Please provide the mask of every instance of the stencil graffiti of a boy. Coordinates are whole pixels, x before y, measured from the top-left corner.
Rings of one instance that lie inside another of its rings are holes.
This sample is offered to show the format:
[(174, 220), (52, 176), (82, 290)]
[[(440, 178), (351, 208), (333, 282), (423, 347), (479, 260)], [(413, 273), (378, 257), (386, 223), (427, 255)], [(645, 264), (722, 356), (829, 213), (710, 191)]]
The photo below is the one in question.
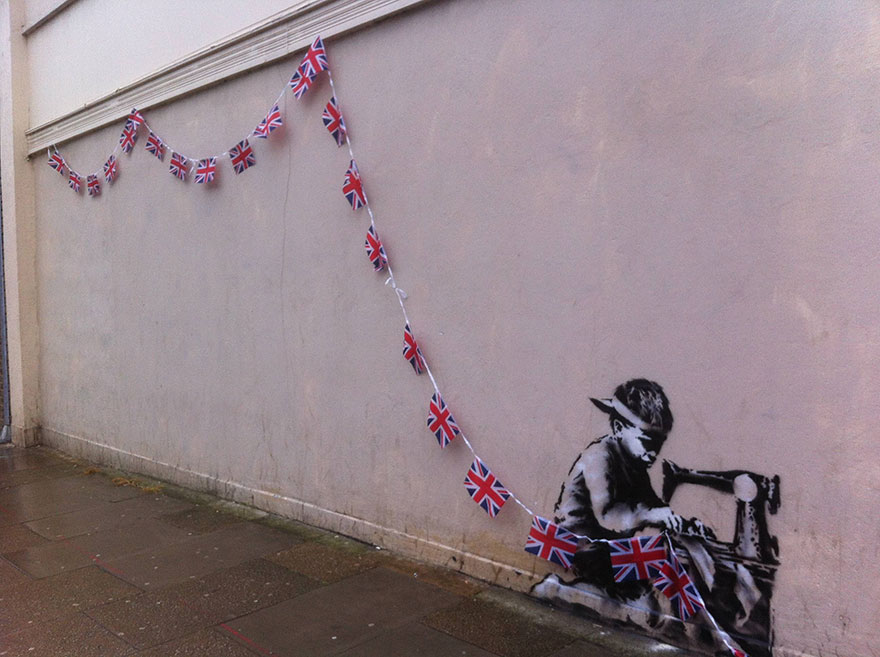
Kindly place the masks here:
[(649, 479), (648, 468), (654, 464), (674, 422), (667, 398), (660, 384), (644, 379), (635, 379), (618, 386), (610, 399), (590, 399), (601, 410), (609, 415), (611, 433), (591, 443), (579, 456), (570, 469), (567, 481), (563, 484), (555, 511), (555, 522), (570, 531), (595, 538), (612, 538), (631, 537), (638, 531), (649, 526), (706, 537), (712, 533), (697, 519), (686, 520), (672, 511), (656, 494)]
[[(667, 461), (663, 467), (663, 499), (656, 494), (648, 475), (674, 423), (668, 399), (660, 385), (648, 379), (633, 379), (617, 387), (611, 398), (590, 400), (609, 417), (610, 432), (589, 444), (576, 458), (564, 481), (555, 508), (554, 522), (569, 531), (595, 539), (629, 538), (647, 529), (649, 533), (668, 530), (675, 542), (677, 555), (687, 563), (702, 595), (721, 627), (749, 648), (750, 654), (769, 656), (772, 644), (770, 604), (779, 545), (767, 528), (767, 513), (774, 514), (779, 506), (779, 476), (771, 478), (743, 470), (712, 472), (683, 468)], [(614, 582), (607, 543), (582, 541), (572, 563), (573, 580), (566, 582), (553, 573), (533, 588), (534, 595), (556, 602), (571, 604), (639, 625), (668, 636), (683, 630), (665, 620), (656, 591), (649, 580)], [(679, 484), (696, 484), (732, 495), (737, 499), (737, 528), (733, 543), (719, 541), (712, 530), (695, 517), (687, 519), (674, 512), (667, 503)]]

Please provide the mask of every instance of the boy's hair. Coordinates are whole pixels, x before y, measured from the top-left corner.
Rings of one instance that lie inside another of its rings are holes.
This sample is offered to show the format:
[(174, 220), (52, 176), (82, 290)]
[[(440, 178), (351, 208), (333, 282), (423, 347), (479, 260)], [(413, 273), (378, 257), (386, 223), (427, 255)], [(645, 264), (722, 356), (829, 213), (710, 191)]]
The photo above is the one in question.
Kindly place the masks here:
[[(617, 387), (614, 393), (614, 397), (624, 404), (631, 412), (648, 424), (665, 433), (669, 433), (673, 425), (673, 417), (669, 406), (669, 402), (662, 388), (658, 383), (645, 379), (633, 379)], [(613, 420), (617, 414), (613, 413), (611, 419)]]

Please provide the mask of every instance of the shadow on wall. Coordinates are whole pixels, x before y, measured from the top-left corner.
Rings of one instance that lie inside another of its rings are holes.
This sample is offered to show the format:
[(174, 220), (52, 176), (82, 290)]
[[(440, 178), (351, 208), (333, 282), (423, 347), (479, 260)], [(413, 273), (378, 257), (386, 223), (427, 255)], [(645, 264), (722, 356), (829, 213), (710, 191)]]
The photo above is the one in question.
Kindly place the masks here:
[[(721, 636), (753, 656), (771, 656), (773, 642), (771, 600), (778, 561), (778, 542), (768, 529), (768, 514), (776, 514), (780, 503), (780, 481), (778, 475), (770, 477), (743, 470), (707, 471), (686, 468), (664, 460), (662, 500), (654, 491), (648, 473), (674, 424), (669, 402), (660, 384), (644, 379), (635, 379), (618, 386), (611, 398), (590, 400), (609, 417), (610, 433), (590, 443), (576, 459), (563, 483), (555, 509), (555, 523), (577, 534), (605, 540), (629, 538), (650, 527), (668, 531), (677, 556), (693, 580), (710, 614), (720, 627), (720, 634), (702, 613), (685, 622), (679, 620), (670, 602), (650, 580), (615, 581), (608, 543), (583, 541), (573, 559), (574, 580), (565, 581), (551, 574), (533, 588), (532, 594), (550, 602), (635, 626), (659, 638), (695, 649), (727, 652)], [(706, 486), (736, 499), (736, 526), (733, 542), (719, 541), (711, 527), (697, 518), (687, 519), (673, 512), (668, 503), (680, 485)]]

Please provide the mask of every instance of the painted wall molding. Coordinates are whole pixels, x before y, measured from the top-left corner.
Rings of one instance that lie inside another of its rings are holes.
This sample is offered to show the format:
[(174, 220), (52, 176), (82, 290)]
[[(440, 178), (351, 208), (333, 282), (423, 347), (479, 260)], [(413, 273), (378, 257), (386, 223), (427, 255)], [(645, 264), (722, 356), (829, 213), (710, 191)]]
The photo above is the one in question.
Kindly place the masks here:
[(127, 116), (132, 107), (147, 109), (163, 104), (251, 70), (270, 64), (310, 45), (315, 35), (319, 34), (326, 39), (356, 30), (369, 24), (433, 0), (304, 0), (285, 10), (176, 61), (78, 109), (26, 130), (28, 158), (54, 144), (59, 144), (103, 127)]
[(48, 10), (35, 18), (22, 29), (21, 33), (25, 38), (52, 20), (71, 5), (79, 0), (60, 0)]
[(327, 509), (308, 502), (256, 488), (159, 461), (89, 439), (43, 428), (42, 433), (42, 444), (59, 450), (71, 456), (158, 479), (188, 488), (209, 493), (225, 499), (361, 540), (425, 562), (441, 565), (468, 575), (516, 591), (527, 592), (544, 577), (485, 557), (352, 516)]

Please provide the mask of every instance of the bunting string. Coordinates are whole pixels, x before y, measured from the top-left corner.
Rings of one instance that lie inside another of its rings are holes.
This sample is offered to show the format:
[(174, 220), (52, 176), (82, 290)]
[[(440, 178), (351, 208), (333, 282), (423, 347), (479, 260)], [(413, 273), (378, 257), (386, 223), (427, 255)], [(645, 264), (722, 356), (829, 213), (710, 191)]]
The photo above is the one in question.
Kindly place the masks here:
[[(376, 217), (363, 183), (348, 127), (322, 39), (318, 35), (295, 72), (256, 127), (233, 146), (218, 155), (199, 158), (189, 157), (160, 137), (138, 109), (131, 109), (119, 139), (101, 168), (85, 176), (88, 195), (94, 197), (101, 195), (101, 176), (107, 185), (112, 185), (119, 175), (118, 151), (130, 154), (135, 147), (141, 125), (148, 134), (144, 148), (161, 162), (170, 151), (169, 173), (184, 182), (190, 174), (195, 184), (208, 184), (215, 180), (219, 163), (229, 157), (234, 173), (240, 174), (257, 163), (250, 138), (265, 139), (284, 124), (280, 108), (289, 89), (296, 99), (303, 98), (320, 72), (326, 71), (332, 96), (324, 109), (321, 119), (338, 146), (346, 145), (351, 160), (341, 190), (354, 211), (365, 208), (370, 222), (365, 242), (367, 253), (375, 271), (388, 270), (385, 285), (391, 289), (400, 307), (404, 322), (404, 356), (417, 374), (426, 373), (434, 392), (429, 404), (427, 426), (443, 449), (459, 438), (474, 459), (463, 482), (467, 492), (493, 519), (509, 499), (530, 516), (532, 521), (525, 548), (527, 552), (568, 569), (572, 568), (574, 555), (584, 543), (604, 543), (608, 546), (615, 582), (637, 579), (650, 580), (659, 591), (670, 600), (679, 619), (685, 621), (701, 611), (727, 650), (736, 657), (746, 657), (708, 611), (696, 587), (678, 558), (670, 535), (665, 531), (657, 535), (607, 540), (576, 534), (538, 515), (518, 496), (503, 485), (478, 454), (466, 434), (460, 429), (444, 399), (428, 360), (420, 349), (406, 305), (407, 294), (399, 285), (376, 224)], [(62, 176), (66, 167), (69, 188), (80, 194), (83, 176), (72, 168), (54, 144), (47, 150), (48, 164)]]

